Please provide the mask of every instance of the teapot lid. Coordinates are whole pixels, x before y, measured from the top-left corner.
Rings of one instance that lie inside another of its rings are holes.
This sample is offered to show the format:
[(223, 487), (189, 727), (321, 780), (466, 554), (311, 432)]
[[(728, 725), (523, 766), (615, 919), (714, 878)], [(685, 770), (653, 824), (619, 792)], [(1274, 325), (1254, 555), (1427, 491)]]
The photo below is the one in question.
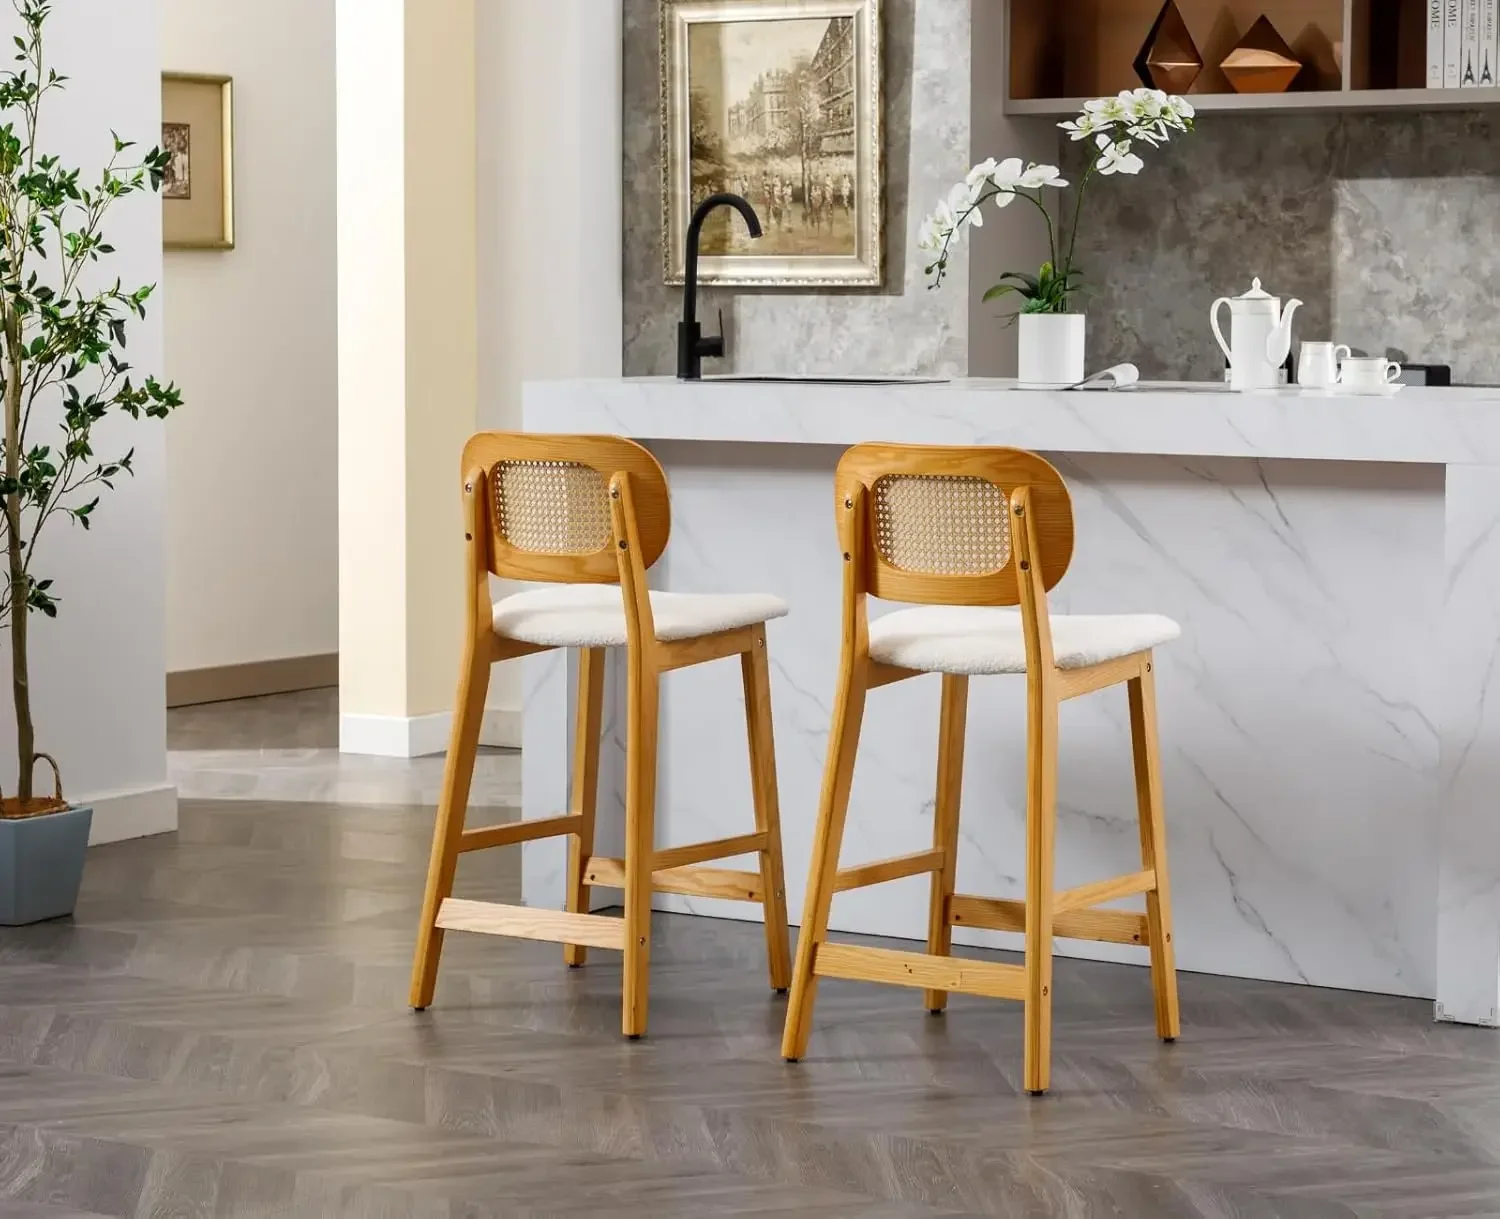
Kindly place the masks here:
[(1243, 300), (1271, 300), (1276, 298), (1263, 290), (1260, 278), (1254, 277), (1251, 289), (1234, 299)]

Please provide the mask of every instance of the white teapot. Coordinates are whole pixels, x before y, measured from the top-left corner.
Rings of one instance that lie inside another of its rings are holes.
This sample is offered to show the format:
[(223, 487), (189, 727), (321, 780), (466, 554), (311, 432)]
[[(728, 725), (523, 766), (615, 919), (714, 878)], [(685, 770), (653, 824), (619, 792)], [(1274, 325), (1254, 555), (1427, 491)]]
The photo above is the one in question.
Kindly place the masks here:
[[(1303, 302), (1292, 298), (1283, 309), (1280, 299), (1263, 291), (1260, 279), (1255, 278), (1251, 289), (1240, 297), (1216, 299), (1211, 308), (1210, 318), (1212, 330), (1229, 363), (1231, 388), (1235, 390), (1274, 388), (1279, 384), (1279, 372), (1291, 351), (1293, 315)], [(1218, 318), (1220, 307), (1227, 304), (1231, 311), (1230, 342), (1226, 343)]]

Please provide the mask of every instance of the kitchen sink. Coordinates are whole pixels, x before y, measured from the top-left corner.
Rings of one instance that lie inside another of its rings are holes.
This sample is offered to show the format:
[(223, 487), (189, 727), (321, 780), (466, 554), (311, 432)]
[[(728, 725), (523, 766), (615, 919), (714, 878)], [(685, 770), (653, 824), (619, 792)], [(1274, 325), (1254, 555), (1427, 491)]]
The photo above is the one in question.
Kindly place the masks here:
[(703, 382), (775, 383), (850, 385), (919, 385), (947, 383), (947, 378), (895, 377), (785, 376), (762, 375), (726, 375), (704, 377)]

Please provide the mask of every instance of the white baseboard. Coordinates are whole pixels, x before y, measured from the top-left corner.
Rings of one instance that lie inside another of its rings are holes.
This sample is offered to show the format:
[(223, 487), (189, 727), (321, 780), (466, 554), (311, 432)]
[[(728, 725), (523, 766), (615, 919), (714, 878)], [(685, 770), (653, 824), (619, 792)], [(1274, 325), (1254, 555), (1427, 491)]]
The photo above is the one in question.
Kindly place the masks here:
[(75, 802), (93, 808), (89, 845), (92, 846), (174, 832), (178, 830), (178, 799), (176, 786), (162, 785), (141, 790), (110, 793), (80, 799)]
[[(347, 714), (340, 715), (340, 751), (344, 753), (401, 758), (441, 755), (446, 752), (452, 721), (451, 711), (409, 717)], [(480, 744), (493, 747), (519, 748), (521, 720), (519, 711), (500, 708), (486, 708), (481, 729)]]

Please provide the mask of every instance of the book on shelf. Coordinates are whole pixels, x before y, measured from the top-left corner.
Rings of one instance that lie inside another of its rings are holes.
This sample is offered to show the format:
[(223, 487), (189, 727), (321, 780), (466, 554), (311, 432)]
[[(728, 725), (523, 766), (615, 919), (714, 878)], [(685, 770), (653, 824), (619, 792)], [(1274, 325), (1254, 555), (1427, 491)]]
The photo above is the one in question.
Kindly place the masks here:
[(1461, 49), (1460, 86), (1464, 88), (1477, 87), (1479, 83), (1480, 63), (1480, 14), (1481, 0), (1462, 0), (1461, 23)]
[(1427, 88), (1444, 88), (1445, 39), (1444, 34), (1444, 11), (1446, 0), (1427, 0)]
[(1443, 0), (1444, 6), (1444, 88), (1459, 88), (1461, 80), (1461, 52), (1462, 46), (1461, 13), (1461, 0)]
[(1480, 0), (1481, 8), (1480, 14), (1479, 47), (1480, 63), (1478, 84), (1482, 87), (1495, 87), (1497, 82), (1497, 60), (1500, 56), (1500, 0)]

